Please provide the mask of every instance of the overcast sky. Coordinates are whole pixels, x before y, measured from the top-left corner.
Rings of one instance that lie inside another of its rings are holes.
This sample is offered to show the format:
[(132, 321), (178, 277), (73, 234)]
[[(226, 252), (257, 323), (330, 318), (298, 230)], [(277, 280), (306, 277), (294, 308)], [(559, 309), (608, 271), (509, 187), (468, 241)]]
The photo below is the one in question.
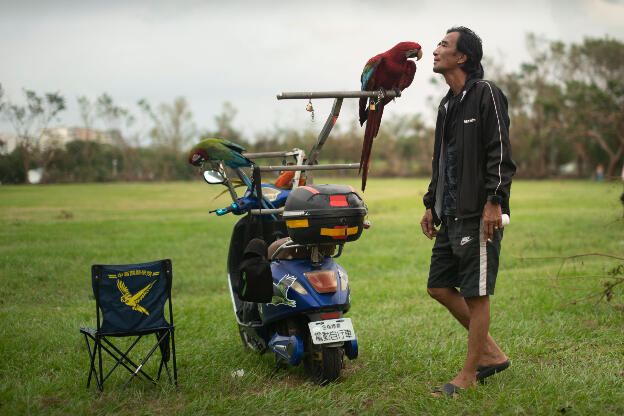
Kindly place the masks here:
[[(238, 111), (234, 124), (249, 137), (278, 125), (285, 127), (313, 127), (319, 131), (331, 104), (330, 100), (315, 100), (316, 122), (312, 125), (303, 101), (276, 101), (275, 94), (282, 91), (327, 90), (359, 90), (361, 69), (369, 58), (390, 48), (400, 41), (416, 41), (422, 45), (424, 54), (412, 85), (397, 102), (390, 104), (383, 116), (419, 112), (430, 118), (427, 95), (440, 95), (429, 83), (432, 73), (432, 52), (449, 27), (459, 24), (470, 27), (483, 38), (484, 53), (509, 70), (515, 70), (528, 58), (524, 39), (529, 31), (556, 41), (579, 42), (585, 37), (611, 37), (624, 40), (624, 0), (457, 1), (453, 0), (309, 1), (202, 1), (196, 0), (160, 1), (130, 1), (0, 0), (0, 81), (11, 101), (22, 103), (22, 88), (32, 89), (40, 93), (58, 91), (66, 97), (68, 107), (59, 123), (70, 126), (80, 125), (75, 97), (85, 95), (93, 99), (106, 91), (119, 104), (138, 114), (136, 102), (143, 97), (154, 105), (183, 96), (188, 100), (198, 128), (214, 128), (214, 116), (220, 112), (224, 102), (229, 101)], [(354, 100), (344, 105), (339, 123), (348, 124), (357, 113)], [(11, 132), (8, 123), (0, 123), (0, 132)]]

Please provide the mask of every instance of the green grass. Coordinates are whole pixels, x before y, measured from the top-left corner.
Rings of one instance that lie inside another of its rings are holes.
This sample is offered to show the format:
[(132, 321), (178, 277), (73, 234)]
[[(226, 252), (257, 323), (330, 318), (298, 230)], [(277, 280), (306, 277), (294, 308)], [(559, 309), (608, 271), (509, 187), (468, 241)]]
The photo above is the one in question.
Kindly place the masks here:
[[(425, 180), (369, 180), (365, 195), (372, 227), (356, 242), (348, 244), (340, 262), (349, 273), (352, 292), (351, 316), (360, 346), (360, 356), (347, 364), (340, 381), (321, 388), (307, 381), (302, 368), (292, 368), (271, 379), (274, 358), (268, 353), (260, 357), (244, 349), (240, 343), (227, 288), (225, 258), (234, 216), (216, 217), (207, 211), (227, 204), (226, 196), (213, 200), (220, 189), (199, 182), (171, 183), (0, 187), (0, 414), (164, 414), (237, 414), (584, 414), (624, 414), (624, 291), (618, 286), (611, 302), (584, 302), (568, 306), (561, 305), (600, 290), (608, 272), (623, 261), (590, 256), (573, 260), (520, 258), (600, 252), (624, 256), (624, 224), (619, 200), (621, 184), (568, 181), (514, 182), (512, 196), (512, 224), (505, 229), (500, 272), (492, 302), (491, 333), (513, 362), (511, 369), (455, 400), (436, 399), (428, 395), (432, 388), (453, 378), (464, 362), (466, 333), (442, 307), (428, 297), (425, 289), (432, 243), (419, 231)], [(88, 358), (78, 327), (95, 325), (94, 302), (90, 284), (90, 265), (96, 263), (131, 263), (171, 257), (174, 271), (173, 295), (180, 384), (176, 390), (165, 382), (156, 387), (136, 379), (124, 393), (117, 390), (126, 375), (120, 372), (108, 381), (104, 395), (85, 388)], [(232, 372), (243, 368), (245, 376), (233, 379)], [(358, 187), (357, 178), (346, 181)]]

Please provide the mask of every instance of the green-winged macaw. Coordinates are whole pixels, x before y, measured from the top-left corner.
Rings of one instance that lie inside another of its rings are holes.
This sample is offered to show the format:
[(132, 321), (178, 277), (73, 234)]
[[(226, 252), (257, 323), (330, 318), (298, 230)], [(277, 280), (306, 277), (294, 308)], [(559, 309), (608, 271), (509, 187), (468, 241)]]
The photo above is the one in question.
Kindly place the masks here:
[(252, 162), (241, 154), (245, 149), (241, 146), (225, 139), (215, 138), (208, 138), (202, 140), (192, 148), (189, 155), (188, 162), (193, 165), (198, 166), (205, 160), (218, 161), (222, 161), (228, 166), (234, 169), (241, 167), (251, 166)]
[[(400, 42), (391, 49), (368, 60), (361, 75), (361, 91), (375, 91), (381, 89), (388, 90), (397, 88), (402, 91), (412, 83), (416, 70), (416, 63), (407, 59), (412, 58), (420, 59), (422, 55), (421, 45), (414, 42)], [(360, 163), (360, 172), (362, 172), (362, 191), (364, 191), (369, 167), (373, 140), (377, 135), (381, 122), (384, 106), (393, 99), (386, 97), (376, 104), (374, 109), (371, 107), (367, 108), (368, 98), (359, 98), (359, 119), (361, 125), (366, 124)]]

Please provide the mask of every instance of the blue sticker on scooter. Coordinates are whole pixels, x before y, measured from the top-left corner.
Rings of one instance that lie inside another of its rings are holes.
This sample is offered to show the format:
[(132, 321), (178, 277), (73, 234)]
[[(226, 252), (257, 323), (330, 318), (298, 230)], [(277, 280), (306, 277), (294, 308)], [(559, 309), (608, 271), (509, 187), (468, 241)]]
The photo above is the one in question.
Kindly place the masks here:
[(274, 295), (269, 305), (275, 305), (273, 306), (281, 305), (285, 305), (291, 307), (296, 307), (296, 301), (288, 298), (288, 292), (293, 283), (296, 281), (296, 277), (287, 274), (276, 284), (274, 283), (281, 295)]

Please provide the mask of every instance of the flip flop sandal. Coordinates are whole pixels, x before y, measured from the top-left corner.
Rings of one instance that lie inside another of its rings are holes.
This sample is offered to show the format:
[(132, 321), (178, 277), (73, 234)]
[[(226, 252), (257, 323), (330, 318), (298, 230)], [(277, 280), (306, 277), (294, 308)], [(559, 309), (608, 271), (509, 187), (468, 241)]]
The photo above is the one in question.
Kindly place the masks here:
[(485, 378), (489, 377), (506, 369), (510, 366), (510, 361), (506, 359), (506, 361), (495, 365), (489, 366), (482, 366), (480, 365), (476, 367), (478, 372), (476, 376), (477, 381), (483, 382)]
[(450, 383), (447, 383), (441, 387), (436, 388), (433, 392), (434, 393), (443, 393), (445, 397), (453, 398), (455, 393), (459, 394), (463, 392), (464, 389), (461, 388), (449, 382)]

